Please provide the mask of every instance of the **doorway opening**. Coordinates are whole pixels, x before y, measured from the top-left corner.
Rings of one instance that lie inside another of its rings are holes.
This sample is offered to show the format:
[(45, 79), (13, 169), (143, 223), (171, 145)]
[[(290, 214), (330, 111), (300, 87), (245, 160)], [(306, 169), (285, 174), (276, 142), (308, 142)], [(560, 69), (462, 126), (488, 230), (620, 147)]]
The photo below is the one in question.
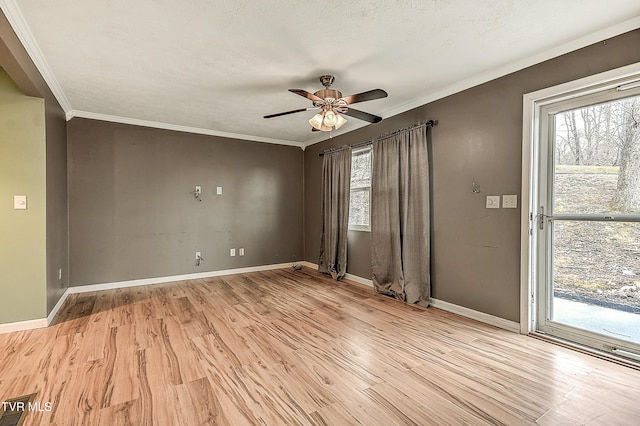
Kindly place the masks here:
[(528, 218), (527, 253), (526, 320), (527, 332), (539, 332), (628, 358), (640, 361), (640, 78), (636, 75), (614, 78), (610, 74), (598, 81), (596, 75), (586, 86), (566, 92), (547, 95), (534, 101), (529, 111), (532, 115), (528, 184), (530, 210)]

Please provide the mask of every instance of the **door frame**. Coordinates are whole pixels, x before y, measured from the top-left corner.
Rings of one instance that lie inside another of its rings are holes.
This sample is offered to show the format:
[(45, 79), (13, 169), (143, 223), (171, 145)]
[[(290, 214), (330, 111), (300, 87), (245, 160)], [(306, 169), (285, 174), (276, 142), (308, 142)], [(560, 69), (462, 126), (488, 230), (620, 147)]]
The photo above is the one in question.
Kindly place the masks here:
[(545, 105), (617, 87), (630, 82), (640, 82), (640, 62), (630, 65), (540, 90), (523, 95), (522, 170), (522, 179), (521, 198), (522, 202), (521, 217), (520, 328), (521, 335), (535, 331), (537, 318), (536, 301), (539, 261), (537, 254), (538, 246), (536, 227), (538, 222), (539, 214), (537, 207), (540, 203), (538, 198), (540, 177), (539, 170), (541, 157), (546, 151), (546, 147), (541, 146), (541, 137), (540, 132), (541, 108)]

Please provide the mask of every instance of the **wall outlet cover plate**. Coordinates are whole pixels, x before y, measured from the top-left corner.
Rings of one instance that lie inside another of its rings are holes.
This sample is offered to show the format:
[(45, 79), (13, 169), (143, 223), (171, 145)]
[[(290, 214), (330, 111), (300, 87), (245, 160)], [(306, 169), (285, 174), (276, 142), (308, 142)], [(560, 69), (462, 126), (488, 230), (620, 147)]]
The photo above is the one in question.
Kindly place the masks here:
[(19, 210), (26, 210), (27, 208), (27, 196), (25, 195), (14, 195), (14, 209)]
[(486, 199), (486, 208), (500, 208), (500, 196), (487, 196)]
[(503, 198), (503, 202), (502, 207), (505, 208), (517, 208), (517, 195), (504, 195)]

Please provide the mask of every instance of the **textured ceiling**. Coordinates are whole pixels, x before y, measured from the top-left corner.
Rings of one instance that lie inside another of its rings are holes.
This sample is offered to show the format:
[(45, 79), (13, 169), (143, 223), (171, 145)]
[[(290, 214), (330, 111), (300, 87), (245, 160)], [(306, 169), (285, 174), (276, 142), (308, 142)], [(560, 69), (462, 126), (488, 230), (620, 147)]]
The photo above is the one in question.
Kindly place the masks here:
[[(256, 0), (134, 0), (0, 0), (0, 5), (69, 116), (89, 117), (304, 146), (329, 137), (327, 133), (312, 133), (307, 122), (313, 111), (264, 120), (263, 115), (311, 106), (311, 102), (286, 90), (292, 87), (313, 92), (321, 88), (318, 77), (326, 73), (336, 75), (334, 87), (347, 95), (379, 87), (389, 92), (388, 98), (359, 104), (357, 108), (385, 118), (455, 92), (614, 35), (640, 27), (640, 2), (636, 0), (403, 0), (326, 0), (322, 1), (282, 0), (267, 2)], [(366, 123), (347, 117), (350, 121), (335, 134), (352, 131)]]

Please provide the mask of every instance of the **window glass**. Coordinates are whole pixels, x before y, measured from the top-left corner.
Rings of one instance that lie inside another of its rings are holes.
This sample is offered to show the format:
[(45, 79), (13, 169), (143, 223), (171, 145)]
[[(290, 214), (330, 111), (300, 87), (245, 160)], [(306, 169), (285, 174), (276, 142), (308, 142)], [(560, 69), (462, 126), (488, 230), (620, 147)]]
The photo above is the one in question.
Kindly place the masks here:
[(350, 208), (349, 213), (349, 229), (356, 230), (370, 230), (370, 204), (372, 152), (371, 145), (367, 147), (353, 151), (352, 155), (351, 178)]

